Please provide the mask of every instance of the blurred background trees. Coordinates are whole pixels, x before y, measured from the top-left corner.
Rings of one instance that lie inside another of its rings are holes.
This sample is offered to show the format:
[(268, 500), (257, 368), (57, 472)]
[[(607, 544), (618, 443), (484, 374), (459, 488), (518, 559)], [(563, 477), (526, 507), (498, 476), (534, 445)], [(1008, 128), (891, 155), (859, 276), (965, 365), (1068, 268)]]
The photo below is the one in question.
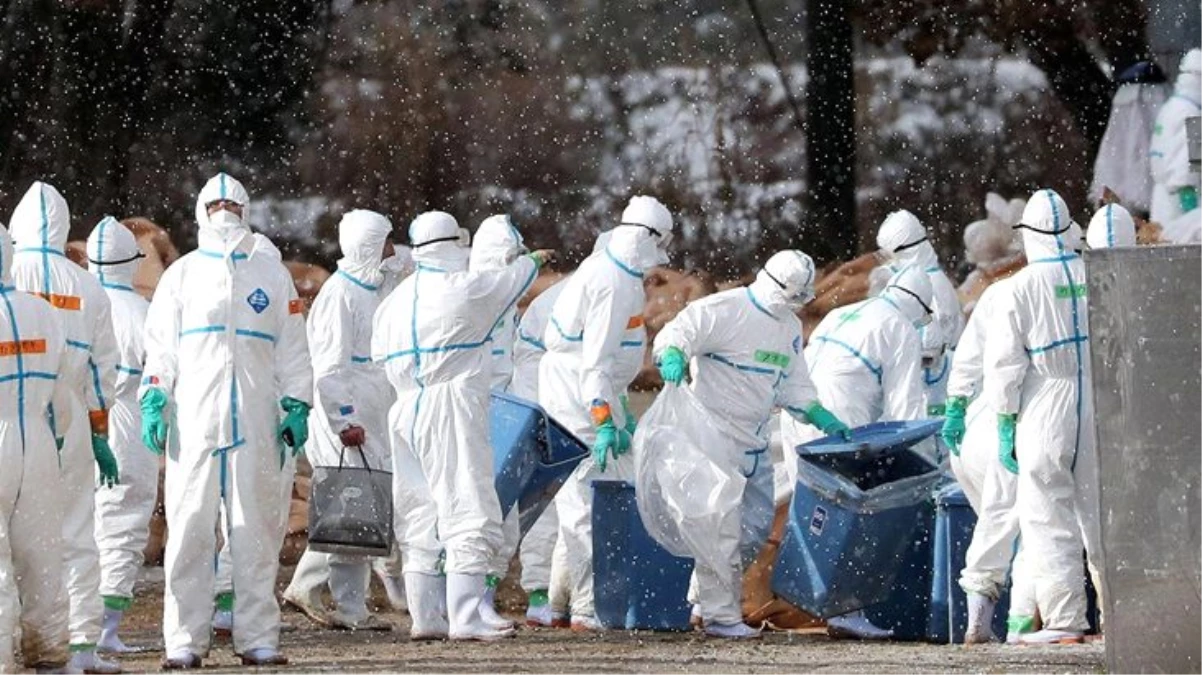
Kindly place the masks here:
[(871, 231), (890, 209), (909, 207), (929, 224), (945, 254), (958, 252), (961, 226), (979, 217), (986, 189), (1018, 197), (1045, 183), (1057, 187), (1080, 209), (1109, 107), (1111, 71), (1153, 54), (1172, 72), (1177, 56), (1198, 34), (1198, 4), (1172, 0), (853, 0), (530, 0), (240, 0), (6, 0), (0, 3), (0, 218), (8, 213), (32, 179), (56, 183), (72, 203), (74, 236), (82, 237), (103, 214), (148, 216), (169, 228), (178, 246), (191, 246), (193, 196), (207, 177), (220, 168), (243, 178), (253, 194), (252, 219), (292, 256), (327, 263), (336, 254), (332, 228), (345, 208), (381, 209), (401, 229), (423, 208), (448, 209), (471, 228), (492, 211), (511, 211), (537, 244), (563, 246), (580, 256), (598, 230), (611, 226), (629, 194), (646, 190), (663, 198), (681, 219), (680, 261), (727, 277), (748, 271), (767, 249), (794, 244), (830, 261), (871, 245)]

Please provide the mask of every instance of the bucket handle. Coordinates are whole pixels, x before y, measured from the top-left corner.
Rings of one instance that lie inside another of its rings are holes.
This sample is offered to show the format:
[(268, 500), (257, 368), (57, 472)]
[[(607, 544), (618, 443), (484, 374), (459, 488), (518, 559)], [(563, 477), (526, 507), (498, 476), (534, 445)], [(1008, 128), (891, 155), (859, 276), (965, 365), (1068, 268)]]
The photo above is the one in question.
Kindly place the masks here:
[[(373, 471), (368, 461), (361, 445), (359, 446), (353, 446), (353, 449), (357, 450), (359, 453), (365, 468), (369, 474)], [(344, 456), (348, 447), (344, 445), (340, 450), (339, 459), (338, 471), (341, 471), (344, 467)]]

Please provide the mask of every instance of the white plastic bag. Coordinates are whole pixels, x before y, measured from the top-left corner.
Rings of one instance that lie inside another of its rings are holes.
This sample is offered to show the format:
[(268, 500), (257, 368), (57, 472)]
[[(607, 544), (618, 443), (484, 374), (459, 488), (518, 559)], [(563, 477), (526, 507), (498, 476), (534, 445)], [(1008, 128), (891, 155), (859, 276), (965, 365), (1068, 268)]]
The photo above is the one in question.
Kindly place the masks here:
[(731, 442), (716, 431), (708, 421), (710, 415), (695, 400), (689, 389), (667, 384), (640, 422), (633, 444), (636, 473), (635, 482), (638, 509), (645, 528), (653, 538), (674, 555), (692, 558), (714, 570), (724, 569), (729, 563), (714, 544), (720, 532), (739, 532), (739, 509), (746, 481), (739, 469), (742, 451), (732, 452)]

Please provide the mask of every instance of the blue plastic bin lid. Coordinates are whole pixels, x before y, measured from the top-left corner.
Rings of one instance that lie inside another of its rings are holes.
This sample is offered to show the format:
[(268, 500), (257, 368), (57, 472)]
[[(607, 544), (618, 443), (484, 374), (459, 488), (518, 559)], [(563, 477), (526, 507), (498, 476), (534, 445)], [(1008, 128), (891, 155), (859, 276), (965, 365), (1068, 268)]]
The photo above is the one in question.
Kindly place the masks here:
[(866, 457), (890, 454), (906, 449), (936, 433), (944, 425), (941, 419), (926, 419), (922, 420), (877, 422), (851, 429), (852, 441), (846, 441), (840, 436), (829, 436), (800, 445), (795, 449), (800, 455), (811, 457), (851, 453)]

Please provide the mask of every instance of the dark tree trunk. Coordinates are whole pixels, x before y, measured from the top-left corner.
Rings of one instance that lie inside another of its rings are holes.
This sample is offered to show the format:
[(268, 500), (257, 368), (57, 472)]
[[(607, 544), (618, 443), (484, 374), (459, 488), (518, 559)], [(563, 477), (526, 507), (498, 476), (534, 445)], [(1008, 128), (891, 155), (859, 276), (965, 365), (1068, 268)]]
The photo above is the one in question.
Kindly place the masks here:
[(1099, 67), (1095, 59), (1086, 46), (1075, 34), (1071, 22), (1045, 23), (1021, 31), (1022, 39), (1030, 51), (1032, 63), (1044, 71), (1055, 94), (1068, 110), (1089, 145), (1088, 161), (1092, 162), (1097, 152), (1108, 121), (1114, 86)]
[(820, 241), (799, 244), (821, 259), (848, 259), (857, 253), (855, 158), (855, 100), (853, 58), (853, 29), (843, 0), (806, 0), (807, 18), (806, 24), (808, 81), (806, 87), (806, 150), (808, 189), (808, 217), (823, 235)]

